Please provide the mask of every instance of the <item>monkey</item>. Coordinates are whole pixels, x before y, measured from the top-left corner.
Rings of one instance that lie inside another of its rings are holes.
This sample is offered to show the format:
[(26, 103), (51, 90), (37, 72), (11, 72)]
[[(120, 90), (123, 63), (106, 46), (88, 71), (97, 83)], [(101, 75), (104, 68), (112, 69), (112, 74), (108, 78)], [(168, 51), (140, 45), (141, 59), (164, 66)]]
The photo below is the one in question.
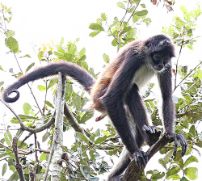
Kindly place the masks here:
[[(130, 158), (135, 160), (139, 168), (144, 168), (148, 160), (146, 153), (141, 150), (141, 147), (144, 141), (149, 145), (156, 141), (156, 135), (159, 135), (155, 127), (149, 125), (144, 105), (139, 92), (140, 88), (144, 85), (154, 76), (156, 76), (158, 80), (162, 99), (162, 110), (164, 130), (164, 134), (169, 138), (173, 138), (175, 141), (175, 148), (178, 141), (182, 147), (182, 156), (185, 154), (187, 146), (185, 138), (180, 134), (176, 134), (174, 129), (175, 125), (175, 121), (174, 104), (172, 98), (172, 69), (171, 60), (175, 55), (174, 50), (174, 46), (169, 38), (163, 34), (159, 34), (143, 40), (135, 40), (129, 43), (122, 48), (115, 59), (110, 63), (107, 66), (98, 79), (96, 80), (86, 71), (77, 65), (69, 62), (51, 63), (43, 67), (41, 67), (23, 76), (4, 90), (3, 95), (3, 101), (10, 103), (17, 101), (20, 95), (17, 89), (27, 83), (38, 79), (57, 74), (58, 72), (71, 77), (80, 83), (86, 91), (90, 93), (92, 104), (92, 108), (99, 111), (104, 115), (108, 115), (125, 146), (127, 155), (126, 160), (126, 164)], [(135, 126), (135, 128), (131, 129), (129, 121), (127, 117), (128, 111), (132, 118), (132, 122)], [(15, 97), (9, 97), (11, 93), (15, 93)], [(111, 175), (111, 177), (115, 177), (117, 173)], [(120, 174), (124, 169), (118, 171)]]

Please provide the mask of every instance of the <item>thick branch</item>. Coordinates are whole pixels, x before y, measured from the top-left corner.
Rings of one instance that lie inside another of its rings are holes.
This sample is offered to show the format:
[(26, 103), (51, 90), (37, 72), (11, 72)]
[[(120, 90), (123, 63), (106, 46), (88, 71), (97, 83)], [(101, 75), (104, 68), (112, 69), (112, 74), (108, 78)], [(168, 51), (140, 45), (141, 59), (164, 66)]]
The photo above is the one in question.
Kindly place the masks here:
[(65, 96), (65, 85), (66, 87), (65, 80), (65, 76), (63, 76), (59, 71), (59, 78), (57, 92), (56, 110), (55, 125), (55, 130), (52, 147), (51, 146), (51, 151), (49, 156), (47, 169), (45, 175), (45, 179), (43, 180), (47, 180), (49, 171), (49, 167), (51, 166), (51, 180), (57, 181), (60, 180), (60, 173), (62, 168), (61, 167), (58, 163), (58, 162), (61, 158), (62, 153), (63, 135), (63, 121), (64, 117), (63, 116), (64, 112)]
[[(140, 178), (143, 173), (144, 169), (143, 170), (139, 169), (134, 159), (133, 161), (131, 161), (126, 170), (122, 178), (123, 181), (134, 181), (140, 179)], [(156, 153), (162, 148), (169, 142), (172, 141), (165, 136), (164, 134), (156, 143), (147, 150), (148, 157), (149, 161), (155, 153)]]

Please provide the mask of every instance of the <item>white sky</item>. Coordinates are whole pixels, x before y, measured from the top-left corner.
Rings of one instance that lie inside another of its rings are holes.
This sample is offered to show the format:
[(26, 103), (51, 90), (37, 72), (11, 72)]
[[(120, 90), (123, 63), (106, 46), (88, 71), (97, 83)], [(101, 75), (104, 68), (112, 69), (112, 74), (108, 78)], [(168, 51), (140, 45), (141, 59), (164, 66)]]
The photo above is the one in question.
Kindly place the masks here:
[[(80, 38), (80, 47), (87, 47), (87, 58), (91, 66), (101, 71), (101, 66), (97, 66), (102, 60), (102, 54), (106, 53), (113, 57), (115, 54), (116, 50), (111, 48), (110, 39), (103, 35), (93, 38), (88, 37), (90, 30), (88, 29), (89, 23), (95, 22), (102, 12), (106, 12), (107, 15), (112, 17), (116, 15), (120, 12), (120, 17), (124, 14), (116, 8), (116, 0), (2, 0), (3, 3), (11, 7), (13, 13), (12, 28), (16, 33), (16, 37), (20, 44), (20, 48), (25, 53), (29, 53), (36, 58), (36, 55), (39, 45), (52, 42), (56, 43), (60, 41), (61, 37), (64, 37), (67, 41), (77, 39), (75, 38)], [(151, 5), (148, 5), (153, 7), (151, 16), (154, 21), (152, 26), (139, 33), (141, 37), (149, 36), (160, 32), (160, 28), (163, 23), (169, 25), (171, 18), (173, 14), (166, 15), (165, 9), (161, 10)], [(194, 60), (201, 60), (201, 44), (202, 41), (200, 37), (198, 45), (194, 48), (195, 52), (190, 53), (190, 52), (184, 55), (186, 62), (192, 60), (194, 55)], [(12, 56), (4, 55), (0, 55), (0, 64), (3, 64), (3, 59), (7, 59), (6, 64), (10, 63), (12, 66), (14, 61)], [(190, 8), (196, 4), (187, 0), (178, 0), (178, 2), (187, 4), (185, 5)], [(202, 18), (200, 21), (198, 31), (201, 37), (202, 28)], [(202, 180), (202, 176), (199, 172), (199, 180)], [(199, 0), (193, 2), (200, 2), (202, 8), (202, 2)], [(197, 64), (198, 62), (193, 63)]]

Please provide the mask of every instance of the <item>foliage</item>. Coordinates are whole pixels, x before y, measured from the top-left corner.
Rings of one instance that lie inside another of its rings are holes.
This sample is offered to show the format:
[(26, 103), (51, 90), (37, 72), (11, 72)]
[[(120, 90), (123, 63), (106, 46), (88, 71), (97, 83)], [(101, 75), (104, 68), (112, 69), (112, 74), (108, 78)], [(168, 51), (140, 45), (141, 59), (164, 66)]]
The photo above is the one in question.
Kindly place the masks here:
[[(178, 16), (174, 17), (173, 24), (168, 27), (164, 27), (163, 31), (170, 35), (176, 45), (180, 48), (177, 58), (177, 63), (175, 67), (175, 74), (174, 91), (180, 90), (180, 95), (177, 95), (176, 113), (177, 119), (176, 124), (176, 132), (184, 133), (189, 145), (185, 158), (181, 158), (179, 149), (175, 159), (171, 158), (173, 149), (173, 145), (168, 145), (160, 151), (159, 163), (162, 169), (150, 169), (145, 172), (145, 178), (153, 180), (195, 180), (198, 176), (198, 169), (196, 165), (202, 145), (202, 133), (198, 132), (198, 127), (202, 117), (202, 74), (201, 63), (191, 69), (180, 64), (182, 49), (192, 48), (197, 39), (195, 33), (197, 19), (201, 15), (201, 11), (199, 7), (189, 12), (185, 7), (181, 7), (182, 17)], [(45, 79), (36, 85), (29, 86), (30, 94), (34, 101), (35, 106), (25, 100), (22, 106), (23, 113), (18, 116), (10, 114), (10, 126), (4, 131), (4, 136), (0, 141), (0, 158), (3, 162), (1, 172), (2, 178), (9, 173), (10, 175), (9, 180), (16, 180), (19, 178), (14, 164), (16, 159), (12, 147), (13, 137), (18, 136), (18, 154), (23, 170), (25, 179), (29, 181), (33, 173), (37, 180), (43, 180), (43, 176), (46, 170), (46, 164), (48, 160), (50, 148), (53, 142), (54, 127), (53, 125), (40, 132), (28, 132), (19, 127), (19, 119), (29, 128), (36, 128), (50, 120), (55, 111), (54, 101), (49, 97), (55, 94), (57, 79)], [(113, 127), (108, 123), (104, 129), (84, 129), (74, 132), (75, 140), (70, 146), (63, 144), (63, 152), (67, 154), (67, 158), (62, 159), (62, 167), (61, 180), (99, 180), (99, 175), (108, 173), (113, 163), (111, 156), (118, 156), (121, 150), (122, 146)], [(116, 16), (110, 19), (106, 13), (102, 13), (98, 19), (89, 25), (90, 33), (91, 38), (97, 36), (102, 32), (111, 37), (111, 45), (119, 50), (123, 46), (137, 37), (138, 37), (138, 30), (143, 26), (149, 26), (153, 20), (148, 16), (149, 10), (146, 2), (139, 0), (134, 0), (128, 1), (122, 0), (117, 3), (117, 7), (122, 13), (122, 17)], [(79, 65), (95, 76), (94, 70), (87, 65), (86, 58), (87, 58), (85, 48), (78, 48), (79, 40), (67, 42), (63, 39), (57, 45), (53, 46), (47, 45), (40, 48), (38, 54), (38, 58), (41, 63), (47, 63), (61, 60), (70, 61)], [(0, 3), (0, 14), (1, 12), (0, 25), (1, 35), (5, 41), (5, 45), (11, 54), (13, 54), (18, 65), (19, 72), (10, 71), (9, 73), (16, 78), (23, 74), (23, 70), (26, 72), (32, 69), (37, 62), (32, 62), (28, 61), (28, 65), (23, 68), (21, 58), (32, 58), (27, 54), (23, 54), (20, 48), (20, 44), (15, 37), (15, 32), (9, 29), (9, 24), (12, 19), (12, 14), (10, 8)], [(87, 95), (69, 78), (66, 85), (66, 93), (65, 98), (69, 109), (76, 121), (83, 127), (88, 124), (89, 119), (92, 119), (92, 111), (84, 111), (84, 106), (88, 100)], [(144, 95), (145, 103), (151, 115), (154, 125), (161, 126), (160, 117), (158, 113), (156, 101), (152, 98), (153, 87), (152, 83), (147, 89)], [(64, 138), (74, 137), (70, 133), (72, 129), (72, 125), (67, 117), (64, 126)], [(109, 56), (104, 53), (103, 58), (105, 62), (109, 62)], [(36, 99), (36, 95), (35, 91), (43, 97), (42, 101)], [(12, 131), (13, 125), (18, 127), (17, 131)], [(3, 91), (3, 80), (0, 84)], [(39, 102), (44, 106), (40, 109)], [(38, 137), (43, 137), (41, 142)], [(4, 70), (3, 64), (0, 70)], [(32, 88), (35, 86), (37, 89)]]

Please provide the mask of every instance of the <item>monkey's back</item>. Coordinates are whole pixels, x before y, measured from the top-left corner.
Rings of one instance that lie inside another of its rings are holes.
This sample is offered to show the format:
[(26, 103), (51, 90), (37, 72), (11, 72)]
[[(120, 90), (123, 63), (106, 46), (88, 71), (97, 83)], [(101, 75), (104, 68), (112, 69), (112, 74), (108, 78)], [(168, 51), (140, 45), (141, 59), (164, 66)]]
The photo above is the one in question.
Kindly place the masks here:
[(92, 104), (92, 108), (93, 108), (99, 111), (104, 112), (104, 107), (103, 107), (101, 102), (100, 102), (99, 98), (103, 96), (105, 93), (115, 74), (120, 67), (121, 67), (122, 63), (124, 63), (123, 61), (127, 59), (128, 54), (132, 54), (143, 50), (141, 50), (143, 43), (142, 41), (133, 41), (131, 42), (122, 48), (118, 54), (118, 55), (112, 62), (107, 65), (105, 69), (98, 78), (96, 82), (93, 86), (91, 90)]

